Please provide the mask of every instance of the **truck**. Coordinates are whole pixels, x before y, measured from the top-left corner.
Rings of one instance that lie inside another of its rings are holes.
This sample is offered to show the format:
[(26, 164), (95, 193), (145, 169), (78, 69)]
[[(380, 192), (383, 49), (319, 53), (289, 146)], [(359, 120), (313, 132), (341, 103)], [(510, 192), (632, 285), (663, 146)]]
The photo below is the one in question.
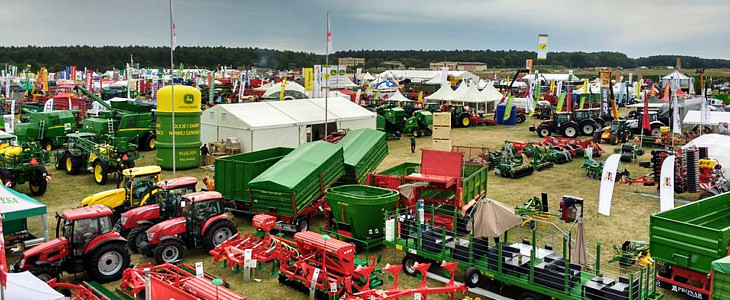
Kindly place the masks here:
[(345, 173), (337, 183), (344, 184), (352, 184), (357, 183), (361, 184), (365, 182), (369, 173), (373, 172), (382, 161), (388, 155), (388, 147), (386, 141), (386, 133), (371, 129), (359, 129), (348, 132), (338, 143), (343, 149)]
[(23, 121), (15, 126), (14, 133), (18, 138), (18, 142), (35, 142), (40, 144), (47, 152), (63, 145), (66, 141), (66, 135), (77, 130), (77, 119), (76, 115), (80, 112), (73, 110), (60, 110), (58, 111), (38, 112), (26, 114)]
[(91, 92), (80, 86), (76, 86), (74, 89), (89, 97), (107, 109), (107, 111), (100, 112), (98, 117), (86, 118), (80, 131), (92, 133), (99, 135), (108, 135), (127, 138), (132, 143), (137, 144), (142, 151), (149, 151), (155, 149), (156, 137), (156, 119), (152, 111), (154, 107), (153, 105), (134, 101), (134, 100), (106, 102)]
[(215, 191), (222, 194), (226, 208), (234, 212), (242, 213), (249, 212), (251, 208), (251, 195), (249, 192), (249, 182), (263, 172), (294, 150), (293, 148), (279, 147), (228, 156), (216, 159), (214, 163), (215, 169)]
[(280, 225), (281, 229), (292, 231), (307, 231), (309, 227), (309, 220), (325, 202), (323, 196), (326, 190), (345, 174), (342, 145), (319, 141), (301, 145), (253, 179), (248, 183), (251, 200), (251, 210), (255, 213), (268, 213), (283, 221)]
[(655, 214), (650, 217), (650, 252), (657, 264), (657, 285), (662, 288), (700, 300), (719, 299), (725, 299), (730, 294), (724, 289), (718, 289), (716, 284), (714, 291), (712, 282), (717, 274), (713, 268), (714, 261), (724, 260), (726, 266), (730, 240), (730, 207), (727, 203), (730, 199), (730, 192), (719, 195), (678, 207), (674, 209)]

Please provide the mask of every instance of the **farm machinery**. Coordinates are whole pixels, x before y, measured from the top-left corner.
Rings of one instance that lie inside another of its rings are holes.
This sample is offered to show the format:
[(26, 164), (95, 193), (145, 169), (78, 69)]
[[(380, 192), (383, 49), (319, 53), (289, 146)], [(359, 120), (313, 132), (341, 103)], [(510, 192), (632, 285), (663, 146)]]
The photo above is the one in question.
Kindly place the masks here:
[(605, 141), (606, 141), (613, 145), (627, 142), (633, 137), (633, 133), (627, 126), (626, 120), (621, 119), (612, 121), (610, 125), (603, 128), (602, 131), (594, 133), (593, 140), (596, 144)]
[(377, 129), (386, 132), (387, 136), (385, 137), (390, 140), (396, 139), (400, 139), (401, 135), (403, 132), (405, 125), (405, 110), (399, 107), (393, 107), (387, 108), (383, 107), (379, 107), (377, 110)]
[(645, 154), (645, 150), (638, 145), (631, 143), (623, 143), (618, 147), (614, 149), (614, 153), (622, 155), (620, 161), (625, 162), (636, 162), (637, 158)]
[(614, 256), (608, 263), (618, 262), (621, 267), (626, 268), (637, 264), (642, 267), (646, 267), (653, 264), (654, 261), (651, 256), (650, 251), (649, 243), (645, 241), (625, 241), (620, 247), (616, 245), (613, 246)]
[(544, 121), (536, 127), (533, 125), (529, 127), (529, 131), (537, 132), (538, 136), (542, 138), (554, 134), (559, 134), (564, 137), (570, 138), (574, 138), (580, 135), (593, 136), (594, 132), (599, 128), (598, 122), (593, 118), (591, 112), (587, 110), (577, 110), (572, 112), (566, 112), (554, 113), (551, 120)]
[(182, 259), (184, 255), (184, 248), (205, 248), (208, 252), (237, 233), (237, 228), (231, 220), (233, 218), (225, 214), (221, 193), (211, 191), (192, 193), (185, 195), (181, 203), (181, 216), (155, 224), (146, 231), (146, 240), (138, 245), (140, 253), (154, 257), (157, 263), (176, 262)]
[(534, 170), (534, 168), (525, 154), (517, 151), (514, 147), (513, 143), (507, 141), (501, 150), (501, 154), (498, 162), (494, 160), (495, 168), (495, 174), (506, 178), (510, 178), (514, 179), (526, 176), (532, 174)]
[[(397, 299), (403, 297), (419, 295), (425, 299), (425, 295), (436, 294), (449, 294), (449, 299), (455, 299), (455, 293), (466, 293), (466, 285), (462, 283), (458, 284), (455, 281), (455, 273), (458, 263), (443, 261), (439, 266), (451, 276), (445, 286), (439, 287), (428, 287), (426, 282), (429, 268), (431, 267), (431, 263), (420, 263), (416, 262), (412, 265), (392, 265), (388, 264), (381, 270), (388, 273), (393, 279), (393, 283), (391, 287), (386, 290), (367, 289), (357, 292), (353, 291), (351, 280), (345, 280), (345, 289), (348, 294), (344, 299), (361, 300), (374, 300)], [(421, 281), (416, 288), (408, 289), (402, 289), (398, 287), (399, 279), (399, 274), (402, 269), (408, 274), (420, 274)], [(354, 271), (362, 276), (366, 275), (366, 269), (360, 268)]]
[(407, 119), (404, 128), (404, 132), (412, 134), (415, 137), (427, 136), (431, 136), (433, 132), (433, 117), (432, 113), (426, 110), (416, 110), (410, 118)]
[(530, 163), (534, 166), (535, 170), (540, 171), (545, 170), (553, 166), (553, 161), (549, 157), (551, 150), (547, 148), (538, 146), (533, 144), (529, 144), (522, 150), (526, 157), (530, 159)]
[(113, 229), (112, 224), (113, 213), (109, 208), (99, 205), (68, 210), (57, 216), (56, 239), (44, 243), (24, 251), (20, 259), (13, 267), (14, 272), (29, 271), (36, 276), (45, 281), (58, 277), (63, 272), (73, 274), (86, 272), (95, 280), (102, 282), (108, 282), (120, 279), (125, 268), (129, 267), (130, 255), (125, 245), (126, 240)]
[(107, 135), (101, 136), (91, 133), (73, 133), (67, 135), (68, 141), (66, 150), (56, 152), (57, 170), (65, 169), (66, 173), (70, 175), (76, 175), (87, 169), (91, 169), (95, 183), (102, 185), (106, 184), (108, 179), (109, 174), (118, 173), (125, 169), (135, 167), (134, 160), (140, 156), (136, 150), (136, 145), (129, 143), (126, 138), (117, 138)]
[(248, 233), (242, 235), (239, 233), (224, 241), (209, 252), (213, 257), (213, 262), (223, 262), (224, 266), (239, 271), (243, 268), (246, 262), (245, 257), (245, 251), (251, 249), (251, 258), (263, 263), (270, 262), (278, 258), (279, 252), (277, 248), (281, 242), (283, 247), (295, 247), (294, 243), (282, 238), (270, 235), (271, 230), (276, 226), (277, 219), (273, 216), (264, 214), (259, 214), (252, 217), (252, 222), (255, 229), (256, 233), (252, 235)]
[(590, 139), (582, 140), (575, 138), (551, 137), (545, 137), (541, 142), (542, 145), (555, 147), (559, 147), (568, 150), (573, 157), (578, 157), (583, 156), (585, 149), (592, 148), (592, 157), (600, 157), (604, 152), (603, 148), (599, 144), (594, 142)]
[(604, 162), (599, 161), (587, 155), (584, 155), (584, 162), (580, 167), (586, 171), (586, 176), (590, 177), (594, 179), (601, 179), (604, 163)]
[(143, 263), (131, 268), (124, 270), (122, 281), (120, 287), (127, 299), (135, 299), (146, 290), (146, 273), (149, 274), (151, 282), (149, 284), (152, 289), (152, 299), (205, 299), (228, 300), (246, 300), (247, 298), (229, 289), (225, 280), (218, 279), (206, 273), (198, 275), (194, 266), (183, 264), (178, 265), (167, 263), (155, 265), (148, 263)]
[(147, 151), (156, 149), (156, 120), (152, 111), (154, 106), (132, 100), (122, 101), (110, 101), (111, 104), (107, 103), (91, 92), (81, 86), (77, 86), (73, 88), (87, 96), (106, 108), (106, 111), (100, 112), (98, 117), (87, 118), (84, 122), (81, 131), (91, 133), (98, 135), (108, 135), (118, 138), (126, 138), (129, 142), (139, 145), (140, 150)]
[(29, 183), (30, 190), (32, 194), (38, 196), (42, 195), (46, 192), (48, 182), (51, 178), (51, 174), (47, 171), (46, 166), (49, 162), (49, 156), (48, 152), (43, 150), (35, 143), (25, 143), (18, 145), (14, 135), (0, 132), (0, 183), (12, 188), (20, 184)]
[(55, 148), (62, 146), (67, 140), (66, 135), (77, 131), (77, 117), (78, 111), (62, 110), (57, 111), (39, 112), (29, 113), (24, 116), (24, 121), (16, 125), (14, 132), (17, 135), (20, 142), (35, 142), (40, 144), (45, 151), (50, 151)]

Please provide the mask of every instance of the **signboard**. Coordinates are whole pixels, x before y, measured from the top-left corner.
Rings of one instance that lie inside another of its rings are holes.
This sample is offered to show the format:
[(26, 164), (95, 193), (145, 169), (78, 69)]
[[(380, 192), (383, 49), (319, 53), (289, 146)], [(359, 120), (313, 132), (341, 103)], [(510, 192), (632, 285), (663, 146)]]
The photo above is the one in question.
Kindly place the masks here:
[(540, 60), (545, 60), (547, 55), (547, 51), (548, 35), (546, 34), (539, 34), (538, 37), (538, 44), (537, 59)]
[(533, 65), (533, 60), (531, 59), (526, 59), (526, 69), (530, 70), (531, 72)]
[(612, 70), (599, 70), (600, 78), (600, 84), (601, 100), (600, 104), (601, 114), (602, 117), (611, 117), (610, 94), (611, 82), (611, 78)]
[(197, 262), (195, 263), (196, 277), (201, 278), (205, 277), (204, 276), (203, 262), (202, 264), (202, 262)]
[(313, 90), (313, 77), (314, 69), (312, 68), (304, 68), (304, 83), (305, 91), (309, 92)]
[(322, 76), (324, 82), (327, 88), (332, 89), (340, 89), (345, 87), (346, 83), (350, 82), (348, 77), (347, 79), (346, 71), (347, 67), (345, 66), (330, 66), (328, 67), (323, 67)]

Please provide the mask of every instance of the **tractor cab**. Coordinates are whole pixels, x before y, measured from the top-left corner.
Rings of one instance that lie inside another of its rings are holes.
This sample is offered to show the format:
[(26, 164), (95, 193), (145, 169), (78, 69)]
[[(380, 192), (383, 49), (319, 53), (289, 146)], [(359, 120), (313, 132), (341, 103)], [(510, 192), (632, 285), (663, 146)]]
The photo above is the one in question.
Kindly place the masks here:
[(569, 113), (563, 112), (559, 112), (561, 113), (556, 113), (553, 115), (553, 119), (558, 127), (559, 127), (563, 124), (571, 121), (571, 116)]
[(113, 229), (112, 219), (113, 215), (112, 211), (103, 206), (92, 206), (64, 212), (62, 215), (56, 214), (57, 225), (56, 230), (56, 238), (65, 238), (69, 243), (72, 255), (75, 256), (82, 255), (85, 251), (88, 245), (96, 238), (106, 233), (110, 233)]
[(143, 167), (126, 169), (122, 171), (123, 180), (120, 186), (125, 189), (126, 203), (129, 207), (135, 207), (153, 203), (156, 201), (156, 197), (150, 197), (156, 193), (158, 188), (159, 177), (162, 169), (158, 166), (147, 166)]
[(203, 228), (207, 220), (218, 215), (224, 214), (225, 210), (223, 204), (222, 197), (219, 193), (213, 192), (198, 192), (185, 195), (182, 203), (181, 201), (182, 212), (182, 216), (186, 219), (186, 223), (192, 226), (187, 226), (187, 233), (196, 236), (200, 236)]
[(22, 147), (18, 146), (17, 139), (15, 135), (7, 133), (3, 131), (0, 131), (0, 155), (7, 156), (20, 154), (22, 151)]
[(552, 107), (549, 101), (541, 100), (542, 101), (538, 101), (537, 106), (536, 106), (534, 115), (537, 119), (544, 120), (549, 120), (551, 117), (552, 111)]

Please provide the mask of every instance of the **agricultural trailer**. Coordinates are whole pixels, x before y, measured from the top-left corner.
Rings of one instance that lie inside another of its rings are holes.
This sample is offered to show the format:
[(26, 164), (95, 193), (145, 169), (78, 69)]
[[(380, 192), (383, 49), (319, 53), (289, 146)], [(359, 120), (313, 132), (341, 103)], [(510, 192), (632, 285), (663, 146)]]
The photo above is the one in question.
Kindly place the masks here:
[(335, 231), (340, 239), (348, 242), (350, 237), (358, 249), (375, 247), (381, 245), (384, 238), (384, 218), (382, 217), (385, 212), (394, 210), (400, 194), (394, 190), (364, 185), (343, 185), (330, 188), (326, 191), (325, 197), (327, 202), (325, 209), (325, 217), (327, 229)]
[(357, 129), (347, 133), (338, 144), (342, 146), (344, 159), (345, 174), (338, 180), (338, 184), (361, 184), (365, 182), (368, 174), (374, 171), (377, 167), (388, 154), (388, 147), (386, 141), (386, 134), (377, 130), (369, 129)]

